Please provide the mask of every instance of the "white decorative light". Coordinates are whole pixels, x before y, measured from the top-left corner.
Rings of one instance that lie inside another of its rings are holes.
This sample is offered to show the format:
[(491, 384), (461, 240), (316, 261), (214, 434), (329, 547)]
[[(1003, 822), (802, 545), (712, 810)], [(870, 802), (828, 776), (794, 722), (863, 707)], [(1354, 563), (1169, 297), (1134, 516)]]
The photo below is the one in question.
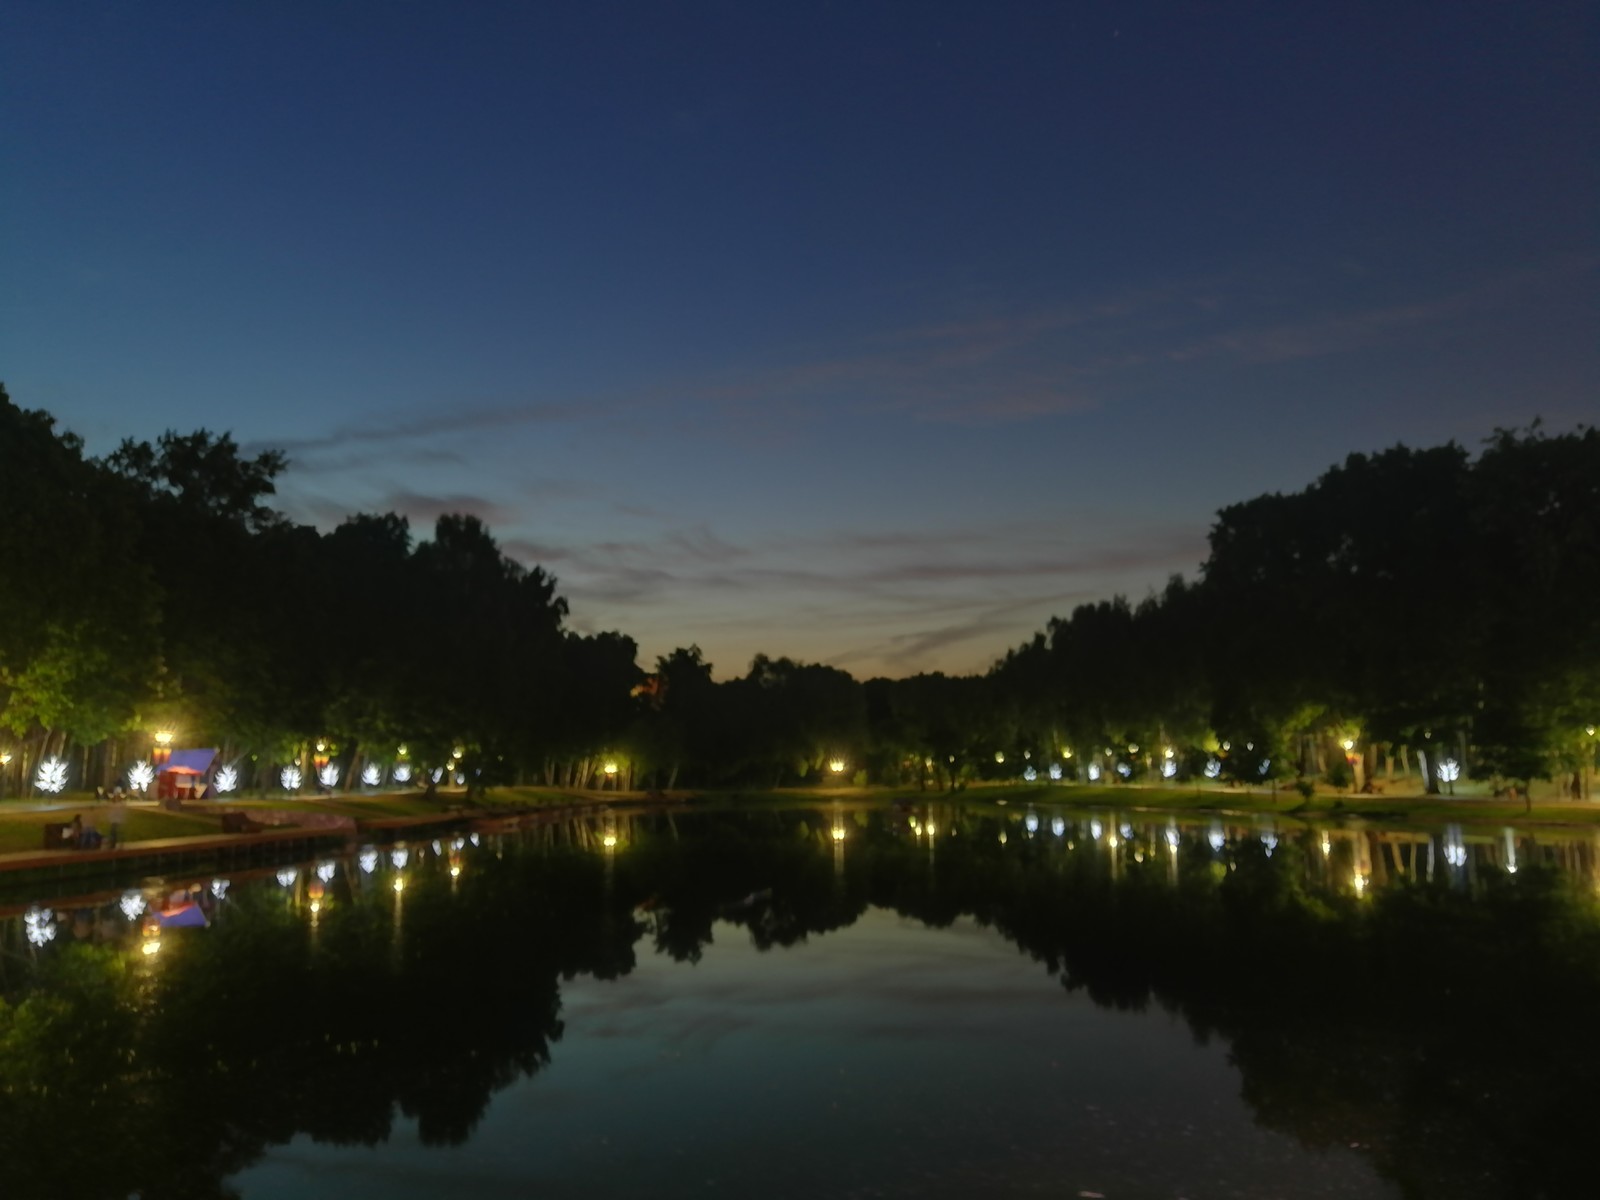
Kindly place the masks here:
[(1264, 776), (1268, 773), (1271, 763), (1270, 757), (1262, 760), (1258, 768), (1258, 774)]
[(392, 776), (395, 782), (403, 784), (410, 781), (413, 773), (410, 764), (403, 762), (395, 764), (392, 770)]
[(1169, 757), (1164, 760), (1161, 767), (1161, 774), (1163, 778), (1170, 779), (1174, 778), (1179, 770), (1176, 761)]
[(436, 784), (442, 780), (444, 773), (442, 768), (434, 768), (431, 774), (432, 781)]
[(1261, 842), (1263, 846), (1267, 857), (1270, 857), (1280, 841), (1274, 832), (1266, 832), (1261, 835)]
[(1171, 850), (1175, 852), (1179, 846), (1180, 836), (1178, 829), (1175, 825), (1169, 825), (1164, 834), (1166, 842)]
[(1008, 838), (1007, 833), (1003, 830), (998, 835), (998, 841), (1000, 845), (1006, 845)]
[(376, 849), (369, 848), (363, 850), (359, 856), (359, 864), (363, 872), (370, 874), (376, 869), (379, 859)]
[(1203, 769), (1203, 772), (1206, 778), (1214, 780), (1220, 776), (1222, 765), (1220, 760), (1215, 757), (1209, 757)]
[(238, 787), (239, 777), (237, 768), (231, 764), (223, 767), (218, 771), (214, 781), (214, 786), (219, 794), (231, 793)]
[(315, 870), (317, 877), (324, 883), (331, 882), (336, 872), (336, 863), (330, 860), (318, 864)]
[(1098, 781), (1101, 777), (1102, 772), (1098, 763), (1090, 763), (1087, 769), (1087, 776), (1090, 782)]
[(1125, 841), (1131, 841), (1134, 835), (1132, 825), (1127, 822), (1122, 822), (1119, 827), (1119, 831)]
[(1460, 765), (1454, 758), (1447, 758), (1438, 765), (1438, 775), (1441, 780), (1451, 784), (1460, 778)]
[(368, 762), (363, 768), (361, 775), (362, 783), (369, 787), (377, 787), (382, 781), (382, 770), (377, 764)]
[(994, 761), (998, 764), (1003, 764), (1005, 761), (1005, 754), (1001, 751), (996, 751), (994, 755)]
[(135, 890), (129, 890), (120, 897), (118, 903), (123, 914), (128, 921), (132, 922), (145, 912), (147, 906), (144, 898), (141, 893)]
[(1063, 818), (1059, 816), (1054, 816), (1051, 822), (1051, 830), (1053, 835), (1059, 838), (1063, 836), (1065, 832), (1066, 824)]
[(218, 899), (222, 899), (226, 894), (230, 886), (230, 880), (223, 878), (214, 878), (211, 882), (210, 889), (213, 896)]
[(65, 761), (56, 757), (48, 757), (39, 764), (35, 778), (35, 785), (40, 791), (52, 794), (63, 792), (67, 784), (68, 767)]
[(1024, 769), (1023, 777), (1026, 782), (1033, 782), (1037, 780), (1037, 771), (1031, 764)]
[(442, 854), (442, 848), (440, 840), (434, 839), (431, 843), (431, 848), (435, 856), (438, 856)]
[(322, 766), (318, 772), (318, 778), (322, 786), (331, 789), (337, 787), (340, 776), (340, 768), (335, 764), (331, 762)]
[(130, 790), (142, 793), (147, 791), (155, 776), (155, 772), (151, 762), (141, 760), (134, 763), (128, 770), (127, 777)]
[(456, 772), (454, 776), (454, 783), (458, 786), (464, 785), (466, 780), (464, 773), (460, 772)]
[(32, 907), (26, 913), (24, 919), (27, 940), (36, 947), (41, 947), (53, 939), (57, 932), (52, 910), (48, 908)]
[(1118, 761), (1115, 766), (1116, 772), (1125, 780), (1131, 777), (1132, 772), (1132, 768), (1127, 762)]
[(1024, 816), (1024, 826), (1029, 834), (1036, 833), (1039, 827), (1039, 819), (1037, 814), (1031, 810)]
[(1097, 841), (1102, 837), (1103, 831), (1103, 827), (1101, 821), (1096, 818), (1090, 820), (1090, 830), (1092, 838)]
[(397, 848), (391, 851), (390, 857), (392, 865), (397, 869), (403, 869), (407, 864), (409, 860), (409, 850), (405, 848)]
[(474, 847), (478, 847), (480, 844), (480, 835), (476, 832), (474, 832), (469, 835), (469, 840)]
[(1208, 841), (1213, 851), (1221, 852), (1225, 843), (1225, 834), (1220, 824), (1214, 824), (1208, 834)]
[(291, 765), (283, 767), (280, 773), (280, 783), (285, 791), (296, 791), (301, 787), (303, 776), (299, 768)]
[(1049, 778), (1053, 781), (1059, 781), (1063, 778), (1062, 766), (1058, 763), (1052, 762), (1049, 766), (1048, 770)]
[(286, 867), (277, 871), (276, 878), (280, 886), (287, 888), (293, 885), (298, 878), (298, 868)]
[(450, 843), (452, 850), (459, 851), (463, 849), (466, 844), (466, 839), (462, 837), (458, 836)]

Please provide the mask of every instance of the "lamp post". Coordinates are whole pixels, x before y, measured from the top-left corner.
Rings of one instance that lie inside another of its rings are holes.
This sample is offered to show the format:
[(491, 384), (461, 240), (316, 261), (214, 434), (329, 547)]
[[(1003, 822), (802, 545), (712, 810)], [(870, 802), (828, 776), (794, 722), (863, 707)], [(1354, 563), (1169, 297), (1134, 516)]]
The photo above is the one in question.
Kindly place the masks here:
[(153, 735), (155, 746), (152, 752), (152, 763), (158, 766), (163, 765), (169, 761), (171, 756), (171, 746), (175, 736), (174, 730), (166, 729), (158, 729)]
[(9, 771), (9, 766), (13, 757), (10, 751), (0, 752), (0, 799), (4, 798)]

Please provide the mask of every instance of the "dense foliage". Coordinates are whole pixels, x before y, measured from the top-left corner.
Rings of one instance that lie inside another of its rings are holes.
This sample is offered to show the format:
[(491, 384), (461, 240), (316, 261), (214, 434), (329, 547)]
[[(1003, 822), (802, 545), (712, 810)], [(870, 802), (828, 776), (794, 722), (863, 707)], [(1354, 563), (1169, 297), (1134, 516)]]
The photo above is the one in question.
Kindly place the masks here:
[(758, 656), (744, 675), (718, 684), (697, 646), (673, 651), (645, 674), (627, 635), (573, 633), (553, 576), (509, 559), (477, 518), (448, 514), (419, 542), (401, 515), (356, 514), (328, 533), (291, 523), (268, 503), (286, 460), (274, 451), (249, 457), (226, 435), (168, 433), (95, 460), (46, 413), (20, 409), (0, 389), (0, 549), (11, 569), (0, 576), (0, 722), (17, 740), (14, 783), (46, 754), (68, 758), (76, 785), (111, 784), (159, 726), (181, 729), (186, 743), (216, 745), (259, 786), (320, 742), (348, 784), (367, 762), (388, 769), (403, 743), (423, 771), (444, 766), (477, 786), (503, 780), (594, 786), (608, 760), (632, 786), (864, 781), (949, 787), (971, 778), (1184, 779), (1203, 773), (1258, 782), (1297, 774), (1357, 785), (1395, 755), (1436, 788), (1444, 768), (1512, 782), (1578, 776), (1595, 754), (1600, 687), (1600, 432), (1499, 431), (1476, 458), (1457, 445), (1352, 456), (1299, 493), (1265, 495), (1221, 510), (1198, 581), (1178, 579), (1136, 605), (1121, 598), (1076, 608), (981, 676), (859, 680), (833, 667)]

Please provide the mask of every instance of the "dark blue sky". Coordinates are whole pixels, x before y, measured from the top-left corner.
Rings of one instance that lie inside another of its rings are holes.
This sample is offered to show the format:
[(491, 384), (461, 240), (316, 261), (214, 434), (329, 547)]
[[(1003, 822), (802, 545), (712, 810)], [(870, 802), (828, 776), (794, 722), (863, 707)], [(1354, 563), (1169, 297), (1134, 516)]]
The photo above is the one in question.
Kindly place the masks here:
[(281, 497), (293, 516), (327, 526), (351, 510), (400, 509), (423, 535), (440, 510), (479, 512), (513, 553), (559, 575), (579, 628), (623, 628), (653, 655), (697, 641), (726, 677), (761, 650), (838, 663), (859, 674), (976, 669), (1076, 602), (1145, 589), (1198, 564), (1214, 509), (1265, 490), (1298, 487), (1350, 451), (1482, 436), (1540, 415), (1558, 429), (1599, 416), (1600, 27), (1593, 4), (600, 4), (93, 4), (15, 0), (0, 10), (0, 375), (19, 404), (50, 409), (102, 450), (123, 436), (205, 426), (292, 453)]

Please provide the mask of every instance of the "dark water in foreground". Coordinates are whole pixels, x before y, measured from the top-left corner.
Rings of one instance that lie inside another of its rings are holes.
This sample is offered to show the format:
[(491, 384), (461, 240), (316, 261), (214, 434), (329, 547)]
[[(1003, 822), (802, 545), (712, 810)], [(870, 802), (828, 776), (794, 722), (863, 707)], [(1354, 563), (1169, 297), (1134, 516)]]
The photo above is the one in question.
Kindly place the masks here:
[(1594, 1194), (1590, 1135), (1600, 1111), (1600, 922), (1594, 837), (1302, 829), (1235, 821), (1172, 824), (1163, 816), (935, 809), (635, 815), (554, 820), (521, 830), (369, 848), (248, 878), (160, 880), (120, 895), (32, 897), (0, 920), (0, 1195), (11, 1197), (677, 1196), (1550, 1197)]

